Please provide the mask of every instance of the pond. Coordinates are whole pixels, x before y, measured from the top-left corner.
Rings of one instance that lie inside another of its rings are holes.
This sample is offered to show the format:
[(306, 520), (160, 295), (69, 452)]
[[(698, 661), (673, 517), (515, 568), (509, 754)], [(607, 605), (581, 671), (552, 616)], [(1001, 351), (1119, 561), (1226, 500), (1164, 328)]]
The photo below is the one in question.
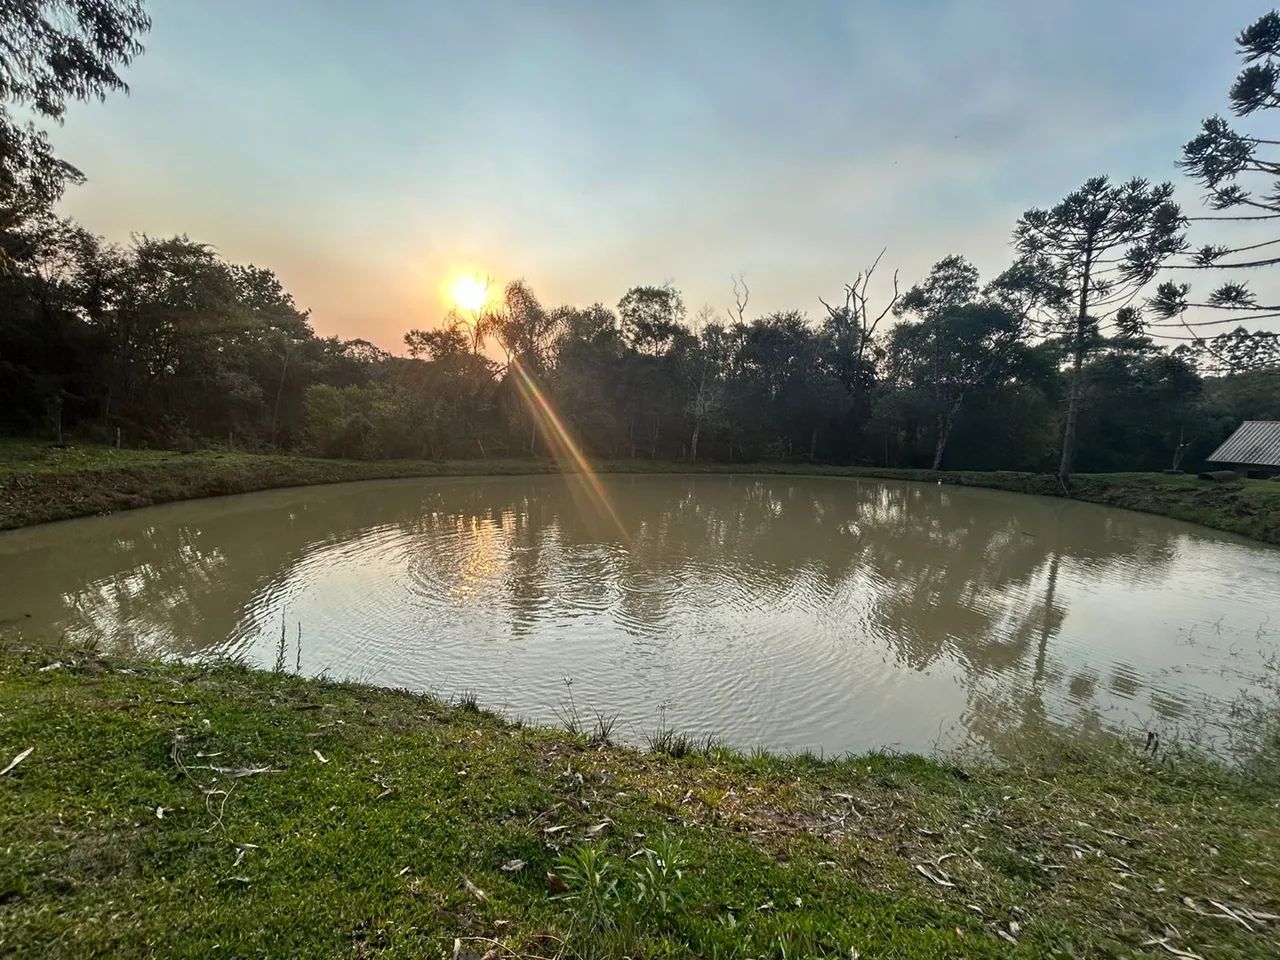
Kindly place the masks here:
[(742, 746), (837, 753), (883, 747), (927, 752), (964, 745), (999, 751), (1054, 724), (1085, 734), (1105, 727), (1197, 734), (1216, 742), (1226, 734), (1227, 706), (1262, 675), (1280, 636), (1280, 550), (1171, 520), (1080, 503), (976, 489), (843, 478), (673, 475), (416, 479), (302, 488), (183, 503), (0, 533), (0, 629), (150, 655), (242, 657), (256, 664), (452, 695), (474, 693), (485, 707), (548, 722), (570, 710), (619, 716), (615, 734), (638, 742), (660, 725)]

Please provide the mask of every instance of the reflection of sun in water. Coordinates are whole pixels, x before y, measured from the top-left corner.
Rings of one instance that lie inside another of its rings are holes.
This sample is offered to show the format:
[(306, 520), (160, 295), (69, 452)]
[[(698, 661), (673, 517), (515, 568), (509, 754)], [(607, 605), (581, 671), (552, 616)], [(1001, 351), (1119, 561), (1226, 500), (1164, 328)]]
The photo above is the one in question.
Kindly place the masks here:
[(456, 306), (465, 310), (475, 312), (484, 307), (489, 297), (489, 286), (487, 282), (474, 275), (460, 275), (452, 283), (450, 289), (450, 297)]

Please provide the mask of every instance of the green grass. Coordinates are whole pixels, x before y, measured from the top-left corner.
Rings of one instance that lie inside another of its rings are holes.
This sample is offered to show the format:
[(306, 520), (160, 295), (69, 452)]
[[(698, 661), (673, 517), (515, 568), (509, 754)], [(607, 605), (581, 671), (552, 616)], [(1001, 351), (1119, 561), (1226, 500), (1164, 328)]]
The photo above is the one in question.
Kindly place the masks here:
[[(89, 446), (56, 447), (32, 441), (0, 440), (0, 529), (180, 500), (289, 486), (401, 477), (554, 473), (560, 469), (552, 460), (496, 459), (465, 461), (352, 461), (207, 450), (187, 454), (168, 451), (138, 451)], [(1280, 481), (1250, 480), (1227, 484), (1212, 484), (1188, 475), (1120, 473), (1076, 475), (1071, 496), (1091, 502), (1169, 516), (1280, 545)], [(1055, 476), (1003, 471), (937, 471), (774, 463), (728, 464), (657, 461), (600, 461), (595, 465), (603, 472), (658, 473), (749, 473), (868, 477), (986, 487), (1028, 494), (1060, 496), (1064, 493)]]
[[(588, 737), (510, 725), (485, 711), (410, 694), (260, 672), (229, 664), (182, 665), (111, 661), (87, 652), (27, 653), (0, 648), (0, 767), (27, 746), (35, 749), (0, 785), (0, 955), (39, 957), (449, 957), (513, 957), (1170, 957), (1160, 944), (1208, 958), (1275, 957), (1280, 945), (1280, 884), (1280, 806), (1275, 781), (1257, 782), (1190, 756), (1152, 760), (1123, 745), (1058, 746), (1018, 766), (953, 765), (906, 756), (875, 755), (831, 761), (742, 754), (714, 746), (678, 757), (591, 744)], [(236, 778), (227, 768), (271, 771)]]
[(478, 473), (503, 474), (554, 472), (554, 463), (519, 460), (488, 460), (477, 463), (396, 460), (380, 461), (351, 461), (207, 450), (190, 453), (131, 450), (91, 446), (56, 447), (24, 441), (0, 440), (0, 529), (97, 514), (167, 502), (284, 487), (374, 479)]

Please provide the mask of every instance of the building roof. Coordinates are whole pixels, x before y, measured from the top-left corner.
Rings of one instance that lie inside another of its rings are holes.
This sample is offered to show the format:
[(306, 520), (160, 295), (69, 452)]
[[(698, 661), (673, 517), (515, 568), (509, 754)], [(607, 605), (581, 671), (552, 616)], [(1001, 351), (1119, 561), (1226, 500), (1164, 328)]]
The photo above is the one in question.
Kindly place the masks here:
[(1249, 420), (1245, 422), (1220, 446), (1207, 458), (1210, 462), (1233, 464), (1280, 467), (1280, 421)]

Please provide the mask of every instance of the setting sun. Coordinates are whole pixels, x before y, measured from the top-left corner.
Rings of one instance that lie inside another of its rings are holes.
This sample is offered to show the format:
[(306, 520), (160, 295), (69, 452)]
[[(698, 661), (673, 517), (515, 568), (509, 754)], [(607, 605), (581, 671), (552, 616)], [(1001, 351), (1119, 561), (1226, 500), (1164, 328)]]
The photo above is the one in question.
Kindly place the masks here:
[(478, 311), (485, 306), (489, 297), (489, 283), (474, 275), (461, 275), (454, 280), (450, 287), (450, 298), (457, 307), (473, 312)]

